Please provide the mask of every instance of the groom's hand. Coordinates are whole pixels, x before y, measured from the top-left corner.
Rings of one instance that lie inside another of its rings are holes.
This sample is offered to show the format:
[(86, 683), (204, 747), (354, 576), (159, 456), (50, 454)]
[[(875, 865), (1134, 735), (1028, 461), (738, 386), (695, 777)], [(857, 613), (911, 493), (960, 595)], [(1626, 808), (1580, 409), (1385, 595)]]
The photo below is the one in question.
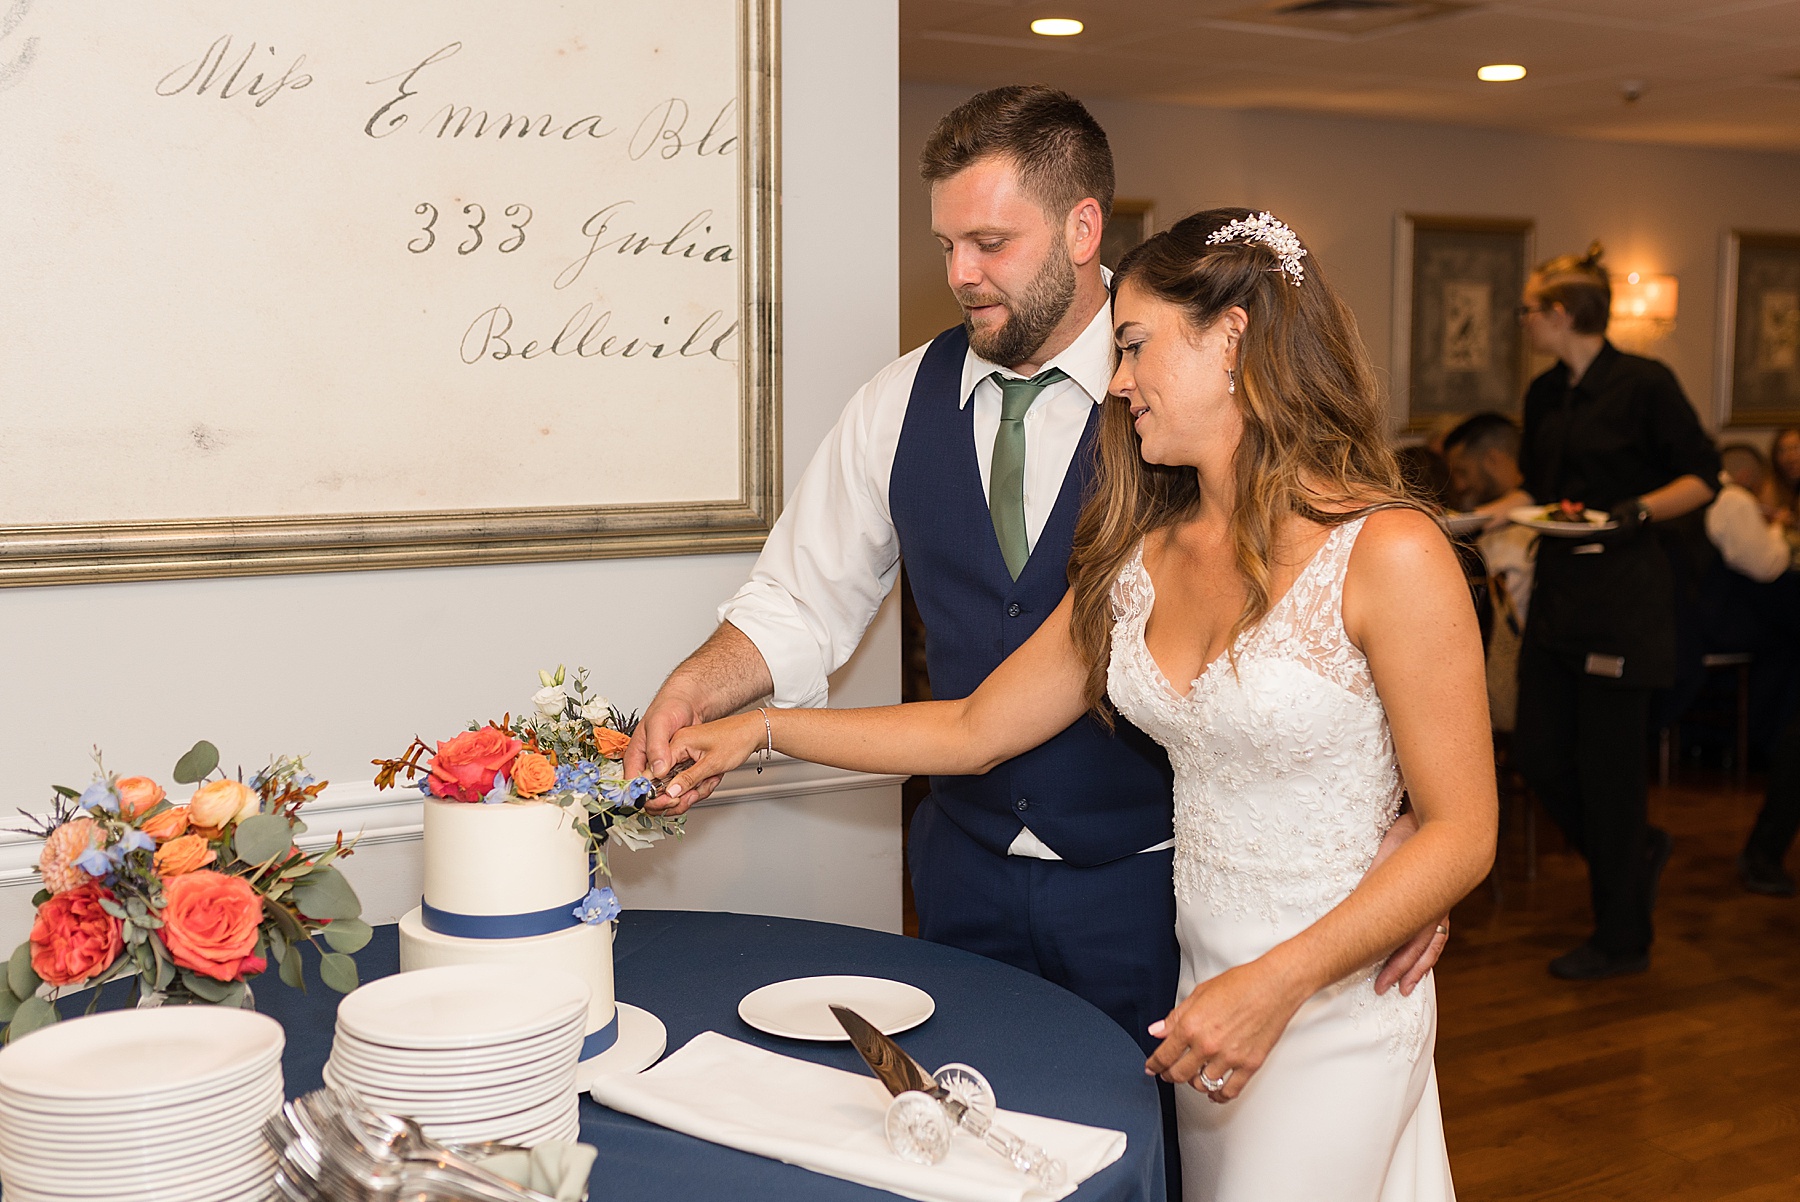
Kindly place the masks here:
[[(1436, 963), (1447, 943), (1450, 918), (1447, 914), (1421, 930), (1392, 953), (1378, 975), (1374, 987), (1378, 995), (1398, 983), (1403, 996), (1408, 996)], [(1419, 822), (1410, 810), (1398, 816), (1382, 840), (1369, 871), (1387, 859), (1404, 841), (1419, 831)]]
[[(682, 729), (700, 724), (702, 719), (696, 707), (679, 694), (671, 695), (666, 688), (656, 696), (634, 732), (622, 765), (628, 780), (643, 775), (663, 777), (677, 761), (669, 746), (671, 738)], [(651, 800), (646, 807), (651, 813), (672, 815), (684, 813), (690, 806), (709, 797), (722, 779), (722, 775), (711, 775), (689, 784), (677, 795), (663, 794)]]

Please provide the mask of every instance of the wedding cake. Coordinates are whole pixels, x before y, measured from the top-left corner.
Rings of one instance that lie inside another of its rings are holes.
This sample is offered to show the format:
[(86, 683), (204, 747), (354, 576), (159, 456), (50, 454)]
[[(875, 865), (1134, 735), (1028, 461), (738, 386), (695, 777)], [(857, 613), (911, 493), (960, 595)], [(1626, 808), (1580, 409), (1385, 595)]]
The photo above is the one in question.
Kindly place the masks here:
[(618, 1031), (613, 984), (612, 921), (601, 920), (589, 902), (593, 871), (586, 839), (574, 828), (571, 811), (551, 802), (473, 803), (427, 796), (424, 800), (424, 894), (421, 905), (403, 916), (399, 926), (401, 971), (462, 964), (500, 964), (524, 976), (553, 970), (574, 973), (590, 985), (591, 1001), (581, 1059), (591, 1059), (614, 1045)]

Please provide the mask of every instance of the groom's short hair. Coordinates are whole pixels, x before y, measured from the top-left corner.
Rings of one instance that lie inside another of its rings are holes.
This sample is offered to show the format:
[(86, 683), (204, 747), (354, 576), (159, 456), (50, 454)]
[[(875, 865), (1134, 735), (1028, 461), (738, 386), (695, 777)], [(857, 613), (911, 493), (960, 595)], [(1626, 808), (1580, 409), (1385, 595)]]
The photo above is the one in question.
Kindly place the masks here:
[(1009, 158), (1016, 166), (1022, 185), (1058, 220), (1083, 198), (1092, 197), (1100, 204), (1103, 219), (1110, 217), (1114, 191), (1114, 162), (1105, 133), (1079, 100), (1064, 92), (1041, 85), (1013, 85), (976, 94), (941, 119), (926, 143), (920, 157), (920, 173), (928, 185), (950, 178), (980, 160), (995, 157)]

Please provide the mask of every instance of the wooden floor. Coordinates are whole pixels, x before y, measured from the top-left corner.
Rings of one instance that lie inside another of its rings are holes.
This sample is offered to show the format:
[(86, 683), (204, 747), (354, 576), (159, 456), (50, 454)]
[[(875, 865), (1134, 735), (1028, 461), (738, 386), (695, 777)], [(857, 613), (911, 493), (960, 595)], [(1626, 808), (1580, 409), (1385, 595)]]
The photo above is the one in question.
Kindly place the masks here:
[(1454, 1175), (1461, 1202), (1720, 1200), (1771, 1202), (1800, 1200), (1800, 901), (1746, 895), (1736, 881), (1734, 859), (1760, 801), (1760, 788), (1733, 789), (1720, 775), (1690, 780), (1652, 793), (1652, 819), (1673, 832), (1676, 846), (1662, 886), (1652, 970), (1646, 975), (1596, 983), (1568, 984), (1547, 976), (1546, 961), (1580, 942), (1587, 932), (1585, 871), (1542, 821), (1538, 880), (1524, 883), (1520, 822), (1505, 832), (1504, 898), (1497, 904), (1484, 888), (1457, 909), (1451, 946), (1437, 973), (1441, 1015), (1437, 1062)]

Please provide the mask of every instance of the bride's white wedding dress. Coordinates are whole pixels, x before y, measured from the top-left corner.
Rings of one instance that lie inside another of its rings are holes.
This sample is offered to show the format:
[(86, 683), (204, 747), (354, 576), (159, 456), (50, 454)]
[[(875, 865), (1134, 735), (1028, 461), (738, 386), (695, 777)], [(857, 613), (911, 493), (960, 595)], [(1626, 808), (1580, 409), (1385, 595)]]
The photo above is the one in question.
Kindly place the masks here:
[[(1175, 883), (1183, 997), (1198, 983), (1255, 958), (1312, 924), (1350, 894), (1367, 871), (1400, 802), (1402, 787), (1386, 717), (1365, 659), (1343, 630), (1341, 607), (1346, 567), (1363, 519), (1336, 526), (1290, 589), (1234, 648), (1206, 668), (1185, 696), (1166, 680), (1147, 649), (1143, 633), (1156, 596), (1139, 549), (1115, 583), (1109, 694), (1119, 712), (1166, 747), (1175, 771)], [(1325, 989), (1303, 1004), (1263, 1065), (1234, 1101), (1218, 1105), (1194, 1088), (1177, 1087), (1185, 1202), (1439, 1202), (1454, 1199), (1432, 1058), (1436, 1024), (1435, 984), (1429, 975), (1410, 996), (1374, 994), (1372, 968)]]

